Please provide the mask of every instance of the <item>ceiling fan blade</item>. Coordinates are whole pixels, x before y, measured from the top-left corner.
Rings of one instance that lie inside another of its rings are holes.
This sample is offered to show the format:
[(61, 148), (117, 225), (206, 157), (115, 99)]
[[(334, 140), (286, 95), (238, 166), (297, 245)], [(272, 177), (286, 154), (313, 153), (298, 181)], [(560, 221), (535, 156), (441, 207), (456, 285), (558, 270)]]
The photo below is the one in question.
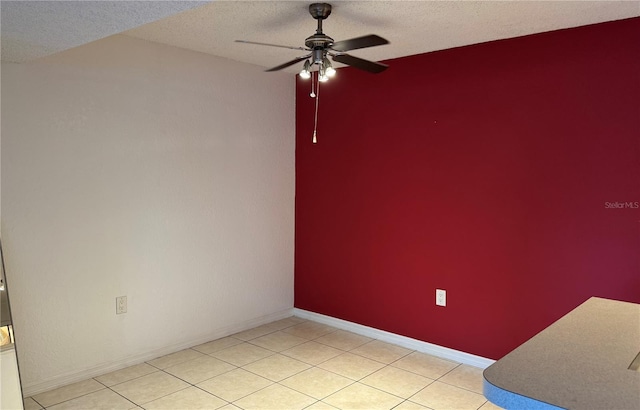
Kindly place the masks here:
[(302, 61), (311, 57), (311, 53), (307, 55), (303, 56), (290, 61), (275, 67), (274, 67), (264, 71), (268, 72), (271, 72), (280, 70)]
[(387, 44), (390, 42), (383, 38), (376, 35), (369, 35), (365, 36), (339, 41), (332, 44), (330, 48), (334, 50), (342, 52), (347, 51), (364, 48)]
[(334, 61), (349, 65), (359, 69), (373, 73), (379, 73), (387, 69), (388, 65), (359, 58), (346, 54), (338, 54), (333, 56), (332, 56)]
[(235, 40), (235, 42), (243, 43), (248, 44), (259, 45), (276, 47), (289, 49), (306, 51), (309, 49), (302, 47), (298, 47), (282, 45), (271, 44), (267, 43), (255, 42), (243, 40)]

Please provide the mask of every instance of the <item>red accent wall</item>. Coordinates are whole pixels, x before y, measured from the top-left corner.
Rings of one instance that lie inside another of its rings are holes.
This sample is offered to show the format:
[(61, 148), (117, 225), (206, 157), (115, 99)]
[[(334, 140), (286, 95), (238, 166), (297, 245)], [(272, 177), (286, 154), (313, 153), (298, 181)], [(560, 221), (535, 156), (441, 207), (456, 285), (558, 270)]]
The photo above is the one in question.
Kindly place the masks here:
[[(296, 189), (295, 306), (485, 357), (498, 359), (593, 295), (640, 303), (640, 28), (640, 19), (636, 18), (447, 50), (388, 61), (390, 68), (377, 76), (347, 67), (320, 89), (318, 144), (312, 145), (314, 100), (309, 97), (310, 83), (298, 78), (296, 120)], [(447, 289), (447, 308), (435, 307), (435, 288)]]

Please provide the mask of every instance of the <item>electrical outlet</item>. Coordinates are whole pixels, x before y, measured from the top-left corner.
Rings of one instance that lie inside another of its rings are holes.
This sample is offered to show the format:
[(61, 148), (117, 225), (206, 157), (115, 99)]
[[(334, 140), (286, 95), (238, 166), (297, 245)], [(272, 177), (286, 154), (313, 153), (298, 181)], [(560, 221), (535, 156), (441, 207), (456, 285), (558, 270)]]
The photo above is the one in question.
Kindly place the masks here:
[(446, 290), (438, 289), (436, 289), (436, 305), (441, 306), (446, 306)]
[(125, 296), (119, 296), (121, 297), (116, 297), (116, 314), (122, 314), (127, 313), (127, 297)]

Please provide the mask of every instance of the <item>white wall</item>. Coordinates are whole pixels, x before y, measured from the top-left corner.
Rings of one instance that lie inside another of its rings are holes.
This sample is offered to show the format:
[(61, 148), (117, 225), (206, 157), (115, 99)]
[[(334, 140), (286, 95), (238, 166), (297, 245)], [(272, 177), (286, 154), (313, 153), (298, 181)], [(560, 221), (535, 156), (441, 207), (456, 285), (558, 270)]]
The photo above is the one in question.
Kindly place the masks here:
[[(294, 76), (284, 73), (265, 73), (258, 67), (122, 36), (116, 36), (30, 63), (2, 65), (2, 236), (23, 385), (26, 395), (189, 346), (287, 314), (293, 306), (294, 172)], [(115, 296), (128, 295), (128, 314), (115, 316)]]
[(15, 350), (13, 347), (8, 348), (4, 346), (0, 352), (0, 408), (16, 410), (23, 409), (23, 404)]

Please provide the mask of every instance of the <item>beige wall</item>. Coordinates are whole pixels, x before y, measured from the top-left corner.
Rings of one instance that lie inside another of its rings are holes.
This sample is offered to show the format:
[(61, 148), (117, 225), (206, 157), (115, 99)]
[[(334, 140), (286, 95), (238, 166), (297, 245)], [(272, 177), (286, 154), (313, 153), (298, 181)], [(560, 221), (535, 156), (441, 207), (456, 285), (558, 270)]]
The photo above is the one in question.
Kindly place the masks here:
[[(293, 305), (294, 175), (294, 77), (285, 73), (265, 73), (258, 67), (117, 35), (31, 63), (2, 65), (2, 235), (23, 385), (26, 395), (188, 346), (286, 314)], [(128, 295), (128, 314), (115, 315), (115, 296)]]
[(16, 410), (23, 408), (22, 398), (19, 379), (15, 350), (13, 347), (7, 348), (4, 347), (0, 352), (0, 385), (1, 389), (0, 400), (0, 408)]

